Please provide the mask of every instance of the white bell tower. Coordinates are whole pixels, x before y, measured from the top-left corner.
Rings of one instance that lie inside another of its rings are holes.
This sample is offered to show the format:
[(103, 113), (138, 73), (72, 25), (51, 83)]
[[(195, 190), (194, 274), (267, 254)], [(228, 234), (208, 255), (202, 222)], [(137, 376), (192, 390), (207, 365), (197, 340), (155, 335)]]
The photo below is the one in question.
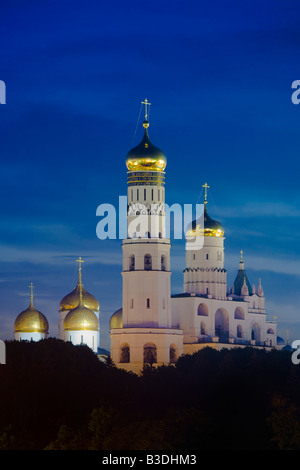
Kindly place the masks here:
[(227, 273), (224, 267), (224, 228), (219, 222), (211, 218), (207, 211), (207, 190), (209, 187), (206, 182), (203, 186), (205, 188), (204, 209), (204, 227), (201, 227), (201, 222), (197, 220), (193, 221), (188, 231), (188, 236), (198, 236), (197, 231), (199, 229), (199, 234), (204, 235), (204, 241), (201, 249), (193, 250), (186, 250), (186, 268), (184, 271), (184, 293), (206, 296), (213, 299), (226, 300), (227, 294)]
[(128, 152), (126, 163), (128, 171), (128, 203), (127, 222), (128, 234), (122, 245), (123, 253), (123, 273), (122, 328), (111, 328), (111, 356), (116, 365), (138, 373), (145, 364), (161, 365), (175, 362), (182, 353), (183, 349), (183, 341), (182, 330), (173, 327), (171, 314), (170, 259), (170, 240), (166, 238), (165, 203), (165, 176), (166, 158), (162, 151), (151, 143), (148, 133), (149, 126), (147, 108), (151, 104), (146, 100), (141, 104), (145, 105), (144, 135), (140, 144)]

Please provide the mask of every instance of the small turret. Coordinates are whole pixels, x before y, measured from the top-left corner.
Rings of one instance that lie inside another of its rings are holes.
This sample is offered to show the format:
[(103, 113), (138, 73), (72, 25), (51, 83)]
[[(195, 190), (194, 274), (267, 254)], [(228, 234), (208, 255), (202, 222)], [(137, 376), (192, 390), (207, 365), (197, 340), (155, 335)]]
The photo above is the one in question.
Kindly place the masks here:
[(257, 295), (260, 297), (264, 297), (264, 293), (261, 283), (261, 279), (259, 279), (259, 283), (257, 291)]
[(249, 291), (246, 281), (246, 276), (244, 276), (244, 279), (243, 284), (241, 290), (241, 296), (249, 296)]

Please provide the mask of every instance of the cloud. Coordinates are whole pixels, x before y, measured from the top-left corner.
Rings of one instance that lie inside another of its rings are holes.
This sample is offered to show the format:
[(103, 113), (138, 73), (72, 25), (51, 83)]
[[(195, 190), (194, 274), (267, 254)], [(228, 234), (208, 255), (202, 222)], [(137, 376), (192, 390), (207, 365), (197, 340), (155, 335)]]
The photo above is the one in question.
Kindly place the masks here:
[(255, 202), (247, 203), (242, 206), (238, 207), (221, 207), (218, 211), (222, 217), (227, 218), (239, 218), (264, 217), (268, 216), (275, 217), (283, 217), (298, 218), (300, 215), (300, 210), (293, 205), (280, 202), (266, 201), (268, 202)]
[[(244, 258), (245, 270), (250, 269), (257, 272), (266, 271), (274, 273), (285, 274), (295, 276), (300, 276), (300, 259), (280, 258), (276, 257), (254, 256), (250, 256), (245, 260)], [(226, 264), (232, 266), (237, 266), (237, 255), (227, 254), (225, 261)]]
[(77, 259), (79, 255), (84, 259), (88, 259), (89, 264), (118, 265), (122, 265), (122, 255), (119, 251), (89, 250), (83, 249), (79, 254), (78, 250), (72, 250), (62, 253), (48, 249), (40, 249), (31, 247), (24, 249), (2, 244), (0, 247), (1, 257), (2, 263), (23, 263), (25, 262), (35, 264), (53, 266), (59, 266), (66, 265), (66, 263), (74, 264), (74, 259)]

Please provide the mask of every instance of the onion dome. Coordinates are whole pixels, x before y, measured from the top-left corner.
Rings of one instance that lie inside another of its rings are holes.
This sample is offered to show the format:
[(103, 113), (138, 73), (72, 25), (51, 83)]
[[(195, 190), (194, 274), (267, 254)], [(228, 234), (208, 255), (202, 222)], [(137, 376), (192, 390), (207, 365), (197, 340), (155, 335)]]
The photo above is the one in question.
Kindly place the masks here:
[(89, 309), (95, 312), (100, 310), (99, 304), (96, 298), (88, 292), (87, 292), (82, 283), (81, 270), (81, 264), (83, 261), (80, 256), (79, 261), (79, 268), (78, 283), (72, 292), (68, 294), (61, 300), (60, 305), (60, 311), (71, 310), (77, 307), (79, 303), (80, 297), (80, 291), (81, 289), (83, 305)]
[(95, 313), (90, 309), (85, 306), (83, 302), (82, 290), (82, 286), (80, 283), (79, 290), (79, 304), (73, 309), (69, 311), (64, 320), (64, 331), (81, 331), (86, 330), (99, 331), (99, 322), (97, 317)]
[[(204, 208), (203, 223), (202, 222), (202, 217), (193, 221), (187, 228), (187, 236), (192, 237), (205, 235), (204, 236), (224, 237), (224, 229), (221, 223), (215, 220), (210, 217), (207, 211), (206, 202), (205, 203)], [(203, 226), (204, 222), (204, 228)]]
[(119, 328), (123, 328), (122, 313), (122, 308), (120, 308), (120, 309), (113, 313), (113, 314), (110, 319), (109, 328), (112, 329)]
[[(215, 220), (210, 217), (207, 211), (207, 188), (209, 188), (206, 182), (203, 186), (205, 188), (204, 211), (203, 217), (202, 216), (198, 219), (195, 220), (188, 226), (186, 235), (189, 237), (202, 236), (206, 236), (223, 237), (224, 233), (224, 229), (221, 223)], [(203, 218), (203, 222), (202, 221)]]
[(126, 166), (129, 171), (164, 171), (167, 163), (166, 157), (162, 151), (158, 147), (154, 146), (150, 140), (148, 132), (149, 122), (145, 119), (143, 126), (145, 130), (143, 138), (139, 144), (128, 152), (126, 160)]
[(14, 324), (14, 329), (15, 333), (31, 333), (35, 332), (39, 333), (48, 334), (49, 326), (47, 319), (44, 314), (39, 311), (34, 307), (33, 302), (33, 286), (31, 283), (31, 299), (29, 307), (25, 310), (20, 313), (17, 317)]

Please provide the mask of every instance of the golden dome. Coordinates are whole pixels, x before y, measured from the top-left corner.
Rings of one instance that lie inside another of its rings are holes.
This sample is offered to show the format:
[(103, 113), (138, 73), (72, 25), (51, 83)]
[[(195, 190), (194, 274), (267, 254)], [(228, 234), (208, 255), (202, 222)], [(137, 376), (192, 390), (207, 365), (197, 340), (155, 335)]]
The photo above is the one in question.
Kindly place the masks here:
[(208, 214), (206, 206), (206, 201), (204, 207), (204, 227), (201, 227), (201, 219), (193, 221), (188, 228), (186, 236), (190, 237), (201, 236), (205, 236), (224, 237), (224, 229), (221, 223), (211, 218)]
[[(61, 300), (60, 305), (60, 310), (71, 310), (78, 306), (80, 297), (80, 286), (79, 282), (72, 292), (68, 294)], [(99, 311), (100, 308), (97, 300), (94, 296), (87, 292), (82, 285), (82, 291), (83, 305), (89, 309), (93, 311)]]
[(141, 142), (135, 147), (128, 152), (126, 162), (127, 169), (130, 171), (164, 171), (167, 163), (166, 157), (162, 151), (157, 147), (152, 144), (149, 138), (148, 131), (149, 124), (146, 119), (143, 124), (145, 129), (143, 138)]
[(120, 309), (113, 313), (113, 314), (110, 319), (109, 328), (112, 329), (119, 328), (123, 328), (122, 313), (122, 308), (120, 308)]
[(33, 303), (32, 284), (31, 285), (31, 301), (29, 307), (25, 310), (20, 313), (17, 317), (14, 324), (14, 331), (16, 332), (31, 333), (35, 332), (47, 334), (49, 329), (49, 325), (47, 320), (45, 316), (39, 311), (34, 307)]
[(71, 310), (77, 307), (80, 301), (80, 292), (81, 290), (83, 305), (94, 312), (100, 310), (99, 304), (96, 298), (88, 292), (85, 289), (82, 283), (81, 270), (81, 263), (84, 262), (79, 256), (79, 268), (78, 283), (71, 293), (67, 294), (60, 302), (60, 311)]
[(99, 325), (98, 319), (95, 313), (91, 310), (86, 307), (81, 303), (67, 314), (64, 320), (64, 331), (76, 331), (87, 330), (98, 331)]

